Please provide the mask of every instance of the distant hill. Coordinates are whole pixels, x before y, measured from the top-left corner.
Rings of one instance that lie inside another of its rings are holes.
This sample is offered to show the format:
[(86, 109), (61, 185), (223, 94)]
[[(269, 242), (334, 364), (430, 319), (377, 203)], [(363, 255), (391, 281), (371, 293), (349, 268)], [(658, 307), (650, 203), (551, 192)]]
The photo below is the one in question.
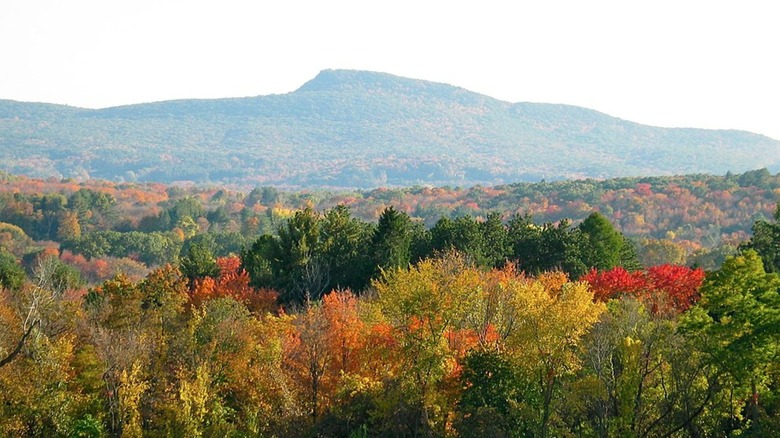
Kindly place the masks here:
[(0, 170), (37, 177), (66, 177), (137, 181), (191, 181), (303, 187), (363, 188), (425, 184), (467, 186), (571, 178), (740, 172), (763, 167), (780, 171), (780, 141), (744, 131), (665, 128), (645, 126), (580, 107), (537, 103), (507, 103), (454, 86), (363, 71), (325, 70), (294, 92), (280, 95), (208, 100), (179, 100), (92, 110), (56, 105), (0, 100)]

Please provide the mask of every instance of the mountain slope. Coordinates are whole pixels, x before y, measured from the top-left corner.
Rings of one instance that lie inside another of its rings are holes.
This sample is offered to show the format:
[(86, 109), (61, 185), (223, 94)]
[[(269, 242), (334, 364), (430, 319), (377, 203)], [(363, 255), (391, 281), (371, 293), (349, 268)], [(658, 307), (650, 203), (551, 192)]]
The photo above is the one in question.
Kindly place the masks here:
[(467, 185), (564, 178), (736, 172), (763, 167), (780, 169), (780, 142), (749, 132), (658, 128), (638, 124), (579, 107), (533, 103), (508, 103), (456, 87), (373, 72), (326, 70), (292, 93), (245, 98), (170, 101), (92, 110), (53, 105), (0, 101), (0, 170), (37, 176), (86, 177), (170, 182), (179, 180), (233, 182), (254, 185), (357, 187), (424, 184)]

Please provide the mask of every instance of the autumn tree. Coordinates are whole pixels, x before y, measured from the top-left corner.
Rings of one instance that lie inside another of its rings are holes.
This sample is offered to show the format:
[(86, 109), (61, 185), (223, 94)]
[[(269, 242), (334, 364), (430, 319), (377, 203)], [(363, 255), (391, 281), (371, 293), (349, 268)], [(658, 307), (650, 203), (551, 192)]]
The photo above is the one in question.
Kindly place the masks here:
[(327, 339), (333, 358), (334, 374), (357, 372), (360, 368), (361, 364), (359, 360), (361, 351), (367, 342), (366, 325), (361, 318), (358, 309), (358, 298), (348, 290), (336, 290), (324, 296), (322, 305), (324, 316), (327, 321)]
[(684, 312), (699, 300), (699, 290), (704, 280), (705, 273), (701, 268), (694, 269), (677, 265), (660, 265), (651, 267), (644, 271), (636, 271), (630, 272), (622, 267), (617, 267), (604, 271), (598, 271), (594, 269), (580, 279), (590, 284), (593, 290), (595, 299), (603, 301), (620, 298), (626, 296), (637, 298), (643, 301), (654, 314), (677, 313)]
[(306, 396), (306, 409), (310, 412), (312, 426), (316, 423), (323, 410), (328, 407), (333, 383), (332, 375), (328, 372), (332, 361), (337, 359), (333, 356), (334, 352), (328, 344), (328, 322), (321, 305), (309, 305), (295, 317), (294, 324), (295, 329), (290, 345), (287, 349), (287, 361), (298, 381), (303, 385)]
[(169, 372), (157, 373), (167, 379), (169, 407), (162, 409), (168, 414), (158, 421), (167, 426), (168, 434), (172, 431), (190, 436), (227, 436), (241, 432), (262, 436), (277, 434), (291, 435), (304, 417), (296, 385), (284, 368), (284, 350), (293, 330), (290, 316), (252, 315), (244, 304), (229, 296), (222, 296), (204, 301), (200, 307), (192, 308), (179, 335), (170, 341), (169, 351), (176, 354), (176, 361), (169, 363)]
[(583, 368), (579, 380), (571, 383), (569, 403), (564, 403), (565, 413), (571, 426), (585, 422), (595, 436), (665, 436), (683, 432), (696, 437), (712, 427), (703, 418), (716, 403), (718, 386), (717, 370), (703, 362), (703, 356), (697, 353), (690, 342), (676, 330), (676, 321), (652, 315), (640, 301), (633, 297), (628, 296), (608, 302), (608, 310), (587, 336), (583, 353)]
[(604, 310), (603, 304), (593, 302), (592, 293), (585, 283), (562, 282), (558, 274), (544, 274), (538, 279), (521, 279), (513, 280), (516, 295), (514, 299), (521, 316), (507, 337), (505, 343), (510, 355), (518, 366), (520, 374), (529, 382), (534, 382), (534, 391), (528, 394), (538, 405), (530, 405), (531, 409), (538, 408), (538, 414), (531, 415), (534, 424), (533, 433), (543, 437), (549, 435), (551, 416), (554, 411), (555, 394), (559, 390), (563, 379), (572, 375), (580, 368), (579, 350), (582, 345), (582, 339)]
[(467, 328), (467, 316), (479, 295), (480, 279), (478, 271), (468, 266), (462, 256), (455, 253), (450, 253), (441, 258), (425, 260), (407, 269), (397, 268), (385, 271), (382, 277), (374, 283), (382, 312), (392, 326), (399, 346), (402, 374), (400, 383), (409, 399), (405, 402), (418, 407), (415, 423), (408, 426), (418, 431), (439, 430), (444, 426), (440, 403), (445, 401), (438, 392), (440, 383), (453, 372), (459, 353), (448, 340), (448, 334)]
[(256, 314), (262, 314), (266, 312), (276, 312), (278, 293), (272, 289), (264, 288), (257, 289), (251, 286), (249, 274), (242, 268), (240, 258), (234, 257), (221, 257), (216, 260), (219, 273), (215, 278), (209, 276), (197, 279), (192, 283), (189, 292), (190, 303), (197, 307), (202, 305), (209, 300), (221, 297), (231, 297), (247, 306), (250, 311)]
[(0, 436), (60, 436), (68, 434), (72, 422), (76, 421), (88, 406), (87, 396), (81, 394), (73, 367), (76, 342), (76, 323), (78, 316), (78, 305), (72, 298), (71, 284), (63, 279), (58, 260), (52, 256), (39, 259), (33, 271), (31, 280), (18, 289), (0, 289), (0, 370), (0, 419)]
[(639, 258), (642, 265), (646, 267), (654, 266), (664, 264), (673, 264), (680, 265), (685, 264), (687, 254), (684, 248), (680, 245), (668, 239), (645, 239), (639, 246)]
[(78, 221), (78, 216), (72, 212), (63, 212), (59, 220), (56, 237), (58, 241), (77, 239), (81, 236), (81, 227)]

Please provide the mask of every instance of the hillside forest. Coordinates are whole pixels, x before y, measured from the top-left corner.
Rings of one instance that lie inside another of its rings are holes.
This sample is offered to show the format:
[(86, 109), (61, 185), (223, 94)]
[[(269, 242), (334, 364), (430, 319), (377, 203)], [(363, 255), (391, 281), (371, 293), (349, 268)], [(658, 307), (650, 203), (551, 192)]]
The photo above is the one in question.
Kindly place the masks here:
[(448, 436), (543, 437), (770, 436), (780, 425), (780, 176), (764, 169), (738, 174), (560, 181), (471, 188), (425, 187), (342, 192), (314, 191), (287, 192), (262, 186), (248, 192), (226, 187), (45, 179), (0, 173), (0, 436), (102, 437), (107, 436)]
[(446, 84), (406, 78), (379, 72), (326, 69), (291, 93), (224, 99), (187, 99), (95, 109), (0, 99), (0, 171), (35, 176), (137, 182), (184, 182), (306, 188), (368, 189), (387, 186), (405, 187), (422, 184), (467, 186), (547, 179), (609, 178), (622, 176), (741, 172), (766, 166), (772, 172), (780, 171), (780, 141), (745, 131), (654, 127), (618, 118), (590, 109), (567, 105), (524, 102), (510, 103)]

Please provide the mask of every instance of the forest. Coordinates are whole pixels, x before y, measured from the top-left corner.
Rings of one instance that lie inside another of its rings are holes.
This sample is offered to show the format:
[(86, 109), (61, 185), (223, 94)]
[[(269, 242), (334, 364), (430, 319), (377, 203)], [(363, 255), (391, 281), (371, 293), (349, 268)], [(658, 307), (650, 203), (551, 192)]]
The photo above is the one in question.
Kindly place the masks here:
[(771, 436), (780, 425), (780, 177), (764, 169), (738, 174), (548, 182), (491, 187), (382, 189), (358, 192), (286, 192), (265, 186), (246, 192), (233, 188), (47, 179), (0, 174), (0, 436), (106, 437), (111, 436), (293, 436), (632, 437)]

